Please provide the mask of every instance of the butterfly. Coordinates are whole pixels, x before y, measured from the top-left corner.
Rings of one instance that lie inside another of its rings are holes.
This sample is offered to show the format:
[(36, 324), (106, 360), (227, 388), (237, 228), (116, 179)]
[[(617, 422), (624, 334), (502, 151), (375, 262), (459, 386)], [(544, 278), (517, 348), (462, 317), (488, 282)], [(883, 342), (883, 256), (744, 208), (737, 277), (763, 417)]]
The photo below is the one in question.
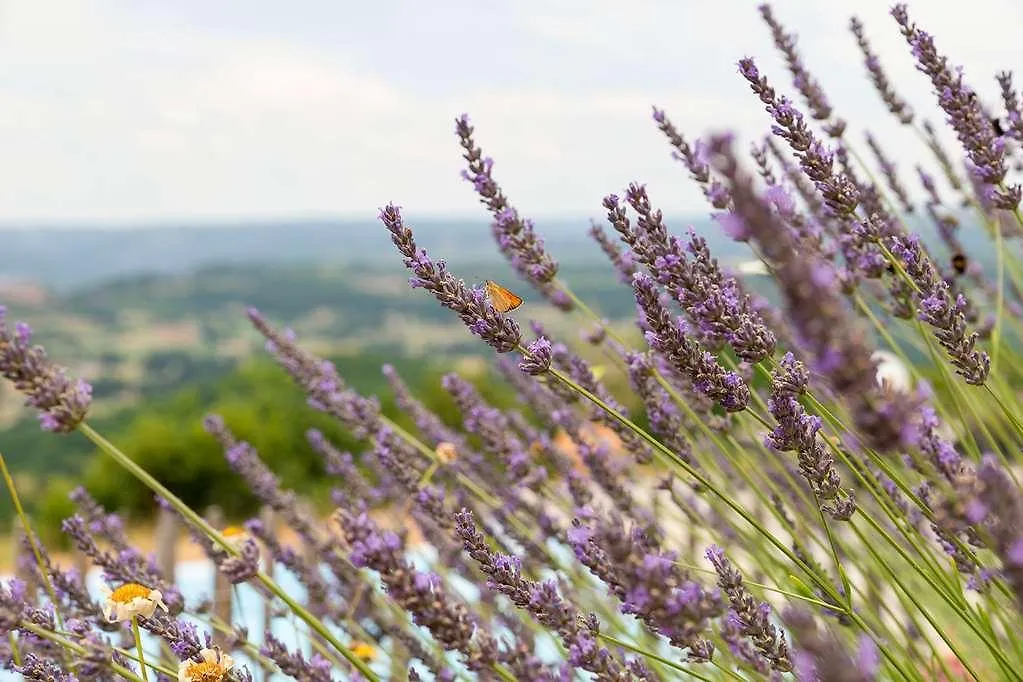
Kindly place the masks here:
[(489, 280), (485, 280), (484, 284), (486, 293), (489, 298), (491, 303), (496, 310), (501, 313), (506, 313), (519, 307), (522, 303), (523, 299), (512, 292), (493, 281)]
[(967, 268), (967, 259), (962, 253), (957, 253), (952, 256), (951, 262), (953, 269), (959, 274), (963, 274)]

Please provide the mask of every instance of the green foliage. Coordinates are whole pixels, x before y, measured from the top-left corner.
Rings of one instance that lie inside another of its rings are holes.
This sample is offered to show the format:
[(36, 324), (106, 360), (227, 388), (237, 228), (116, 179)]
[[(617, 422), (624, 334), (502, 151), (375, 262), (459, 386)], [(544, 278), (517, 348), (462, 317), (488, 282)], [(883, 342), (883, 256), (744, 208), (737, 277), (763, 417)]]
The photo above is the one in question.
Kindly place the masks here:
[(33, 529), (39, 533), (44, 544), (49, 547), (67, 548), (70, 544), (69, 538), (60, 530), (62, 520), (72, 515), (76, 508), (68, 496), (78, 484), (75, 480), (64, 476), (49, 478), (46, 483), (47, 489), (46, 494), (39, 497), (33, 511)]
[[(199, 383), (163, 399), (149, 403), (109, 431), (119, 447), (194, 508), (201, 510), (215, 504), (233, 519), (255, 512), (258, 503), (237, 474), (229, 468), (220, 444), (203, 430), (202, 418), (209, 413), (219, 414), (238, 439), (248, 441), (287, 487), (297, 489), (308, 499), (325, 500), (331, 485), (320, 458), (308, 445), (305, 434), (310, 427), (320, 429), (340, 449), (358, 454), (364, 445), (338, 426), (337, 422), (307, 406), (304, 395), (285, 373), (270, 360), (260, 358), (215, 381)], [(136, 519), (150, 515), (155, 507), (151, 493), (110, 459), (97, 452), (91, 453), (78, 479), (102, 505)], [(365, 395), (380, 395), (382, 412), (406, 427), (413, 426), (394, 404), (380, 368), (384, 361), (378, 357), (334, 358), (343, 377)], [(441, 369), (400, 362), (395, 366), (417, 395), (450, 424), (459, 419), (455, 407), (440, 385)], [(73, 511), (66, 497), (72, 486), (68, 479), (59, 479), (35, 500), (33, 512), (47, 536), (55, 538), (60, 520)], [(501, 382), (481, 381), (481, 393), (504, 408), (515, 402), (508, 387)]]

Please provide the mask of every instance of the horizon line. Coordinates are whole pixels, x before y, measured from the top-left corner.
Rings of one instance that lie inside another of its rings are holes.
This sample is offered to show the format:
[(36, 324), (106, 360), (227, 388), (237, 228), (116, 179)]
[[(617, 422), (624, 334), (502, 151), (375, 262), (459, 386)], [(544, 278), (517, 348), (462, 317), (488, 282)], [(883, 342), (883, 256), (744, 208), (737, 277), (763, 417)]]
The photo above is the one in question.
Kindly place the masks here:
[[(376, 216), (353, 214), (291, 214), (276, 216), (227, 216), (120, 219), (85, 219), (78, 221), (71, 219), (58, 219), (0, 220), (0, 232), (21, 232), (37, 230), (51, 230), (56, 231), (73, 230), (112, 231), (182, 228), (190, 229), (219, 228), (269, 227), (284, 224), (368, 223), (377, 221)], [(429, 212), (417, 215), (409, 220), (413, 225), (417, 222), (428, 222), (489, 223), (493, 218), (486, 212), (472, 214), (464, 212), (448, 213)], [(535, 223), (550, 222), (584, 221), (588, 226), (591, 219), (603, 224), (603, 216), (566, 213), (536, 214), (527, 217)], [(701, 215), (699, 211), (665, 214), (665, 219), (710, 219), (709, 212)]]

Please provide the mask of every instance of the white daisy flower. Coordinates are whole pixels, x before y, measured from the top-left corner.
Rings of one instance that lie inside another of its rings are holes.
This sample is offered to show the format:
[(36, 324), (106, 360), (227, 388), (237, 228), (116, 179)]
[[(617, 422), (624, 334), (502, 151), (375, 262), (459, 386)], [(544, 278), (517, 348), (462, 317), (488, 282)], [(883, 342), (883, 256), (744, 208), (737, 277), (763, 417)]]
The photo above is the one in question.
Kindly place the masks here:
[(158, 607), (167, 612), (168, 608), (162, 599), (162, 592), (136, 583), (127, 583), (111, 591), (108, 586), (103, 585), (104, 601), (103, 610), (105, 618), (110, 622), (129, 621), (139, 615), (150, 618)]
[(178, 682), (221, 682), (228, 671), (233, 667), (234, 663), (231, 656), (223, 653), (218, 649), (210, 649), (204, 648), (199, 652), (200, 662), (189, 659), (179, 663)]

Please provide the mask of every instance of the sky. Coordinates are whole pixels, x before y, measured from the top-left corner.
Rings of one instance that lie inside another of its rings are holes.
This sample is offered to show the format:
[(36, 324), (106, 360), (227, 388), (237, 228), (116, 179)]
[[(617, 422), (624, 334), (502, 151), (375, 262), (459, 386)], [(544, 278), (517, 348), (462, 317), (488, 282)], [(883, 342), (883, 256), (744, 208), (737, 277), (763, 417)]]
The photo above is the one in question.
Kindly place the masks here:
[[(651, 105), (661, 106), (689, 139), (730, 129), (748, 141), (767, 133), (770, 119), (736, 71), (736, 60), (751, 55), (780, 92), (793, 95), (790, 80), (752, 0), (378, 0), (244, 0), (0, 0), (0, 224), (92, 223), (126, 226), (159, 222), (338, 216), (374, 218), (379, 207), (392, 200), (413, 216), (484, 216), (470, 185), (458, 177), (462, 166), (453, 118), (467, 111), (497, 179), (521, 213), (537, 217), (600, 216), (600, 199), (634, 181), (646, 182), (653, 202), (667, 212), (704, 212), (705, 202), (650, 119)], [(798, 36), (803, 57), (859, 143), (867, 125), (906, 172), (924, 156), (918, 140), (889, 116), (868, 82), (847, 22), (853, 5), (898, 89), (927, 117), (941, 120), (925, 77), (917, 72), (884, 0), (831, 3), (815, 0), (779, 0), (773, 4), (777, 18)], [(994, 73), (1018, 66), (1023, 4), (1013, 0), (955, 2), (911, 2), (910, 15), (965, 72), (968, 81), (992, 107), (999, 99)]]

